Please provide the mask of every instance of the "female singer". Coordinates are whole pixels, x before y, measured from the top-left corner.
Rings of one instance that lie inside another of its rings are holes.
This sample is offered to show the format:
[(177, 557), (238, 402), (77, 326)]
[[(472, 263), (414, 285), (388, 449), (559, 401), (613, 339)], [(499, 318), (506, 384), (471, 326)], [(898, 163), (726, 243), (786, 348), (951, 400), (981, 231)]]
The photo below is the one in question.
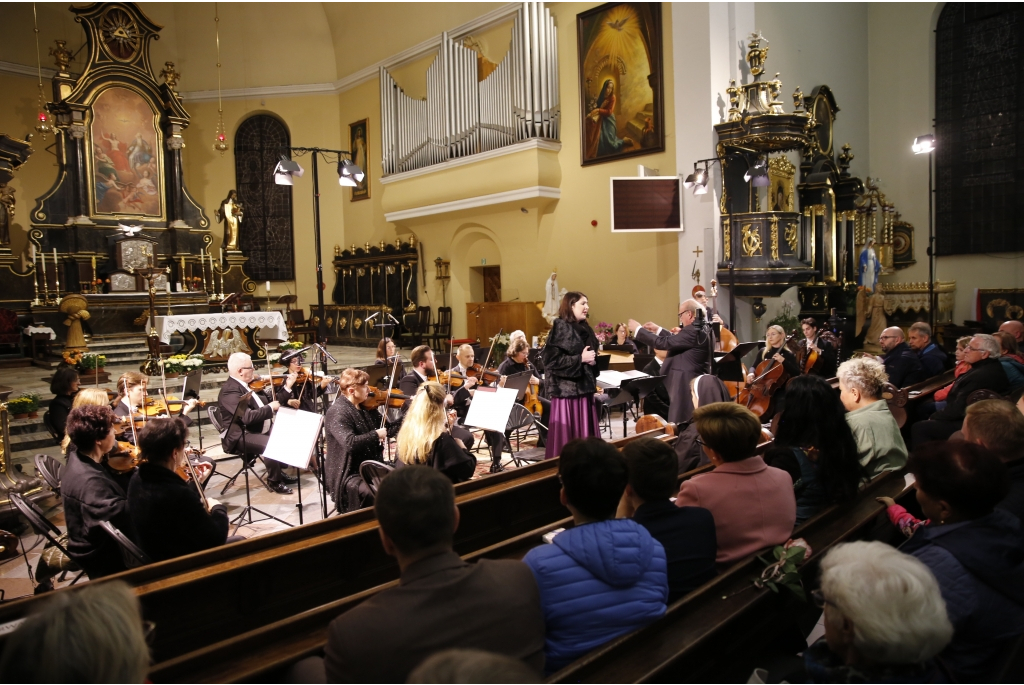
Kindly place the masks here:
[(50, 403), (48, 411), (49, 419), (51, 425), (58, 435), (65, 433), (65, 424), (76, 394), (79, 390), (80, 377), (75, 367), (66, 366), (57, 369), (54, 374), (50, 386), (50, 391), (55, 397)]
[(618, 323), (615, 328), (613, 337), (609, 344), (630, 348), (631, 353), (636, 354), (638, 350), (636, 344), (629, 336), (629, 331), (626, 323)]
[[(391, 367), (394, 363), (394, 357), (397, 353), (397, 348), (393, 340), (388, 337), (382, 338), (377, 347), (375, 365)], [(403, 364), (399, 359), (395, 373), (396, 381), (405, 376), (405, 372)]]
[(386, 429), (378, 428), (379, 415), (360, 406), (367, 399), (369, 391), (369, 375), (361, 370), (349, 368), (344, 370), (339, 379), (340, 391), (339, 396), (326, 413), (327, 445), (325, 467), (326, 484), (338, 511), (343, 514), (372, 504), (372, 493), (359, 474), (359, 466), (366, 460), (381, 460), (383, 453), (382, 443), (387, 437)]
[(429, 465), (445, 474), (454, 483), (467, 481), (475, 474), (476, 458), (467, 451), (461, 439), (452, 436), (448, 428), (454, 421), (450, 414), (446, 419), (444, 404), (446, 395), (444, 387), (433, 381), (425, 381), (418, 389), (397, 437), (398, 459), (396, 466), (419, 464)]
[(599, 422), (594, 395), (596, 391), (596, 362), (598, 343), (594, 332), (586, 321), (590, 305), (584, 293), (572, 291), (565, 294), (560, 305), (558, 317), (554, 320), (543, 351), (546, 393), (551, 402), (551, 413), (545, 458), (557, 457), (564, 445), (575, 438), (599, 437)]

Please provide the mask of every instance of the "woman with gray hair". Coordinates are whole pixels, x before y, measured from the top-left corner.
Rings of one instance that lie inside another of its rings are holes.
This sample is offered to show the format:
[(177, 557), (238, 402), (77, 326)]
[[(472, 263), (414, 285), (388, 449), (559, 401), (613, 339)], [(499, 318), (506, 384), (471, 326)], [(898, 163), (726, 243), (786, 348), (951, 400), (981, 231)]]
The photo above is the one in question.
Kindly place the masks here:
[(804, 662), (808, 683), (950, 682), (934, 659), (952, 639), (953, 631), (938, 582), (924, 563), (881, 542), (853, 542), (837, 545), (821, 562), (821, 587), (811, 595), (824, 612), (825, 637), (804, 651)]
[(859, 357), (847, 361), (840, 365), (837, 372), (840, 388), (840, 398), (847, 411), (846, 420), (853, 434), (857, 446), (860, 462), (871, 478), (884, 471), (901, 469), (907, 463), (908, 451), (897, 423), (882, 396), (883, 387), (889, 380), (882, 362), (870, 357)]

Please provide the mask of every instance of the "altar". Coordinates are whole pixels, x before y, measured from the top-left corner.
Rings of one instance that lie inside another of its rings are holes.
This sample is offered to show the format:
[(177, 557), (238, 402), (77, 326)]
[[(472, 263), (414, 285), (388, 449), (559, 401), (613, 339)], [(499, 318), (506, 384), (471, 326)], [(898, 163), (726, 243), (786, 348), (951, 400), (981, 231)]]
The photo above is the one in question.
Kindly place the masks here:
[(288, 331), (285, 320), (279, 311), (260, 311), (186, 315), (160, 316), (155, 317), (155, 327), (161, 343), (170, 343), (172, 334), (179, 333), (185, 338), (185, 344), (179, 354), (202, 354), (208, 362), (225, 362), (234, 352), (244, 352), (255, 359), (265, 359), (264, 343), (276, 348), (278, 342), (288, 340)]

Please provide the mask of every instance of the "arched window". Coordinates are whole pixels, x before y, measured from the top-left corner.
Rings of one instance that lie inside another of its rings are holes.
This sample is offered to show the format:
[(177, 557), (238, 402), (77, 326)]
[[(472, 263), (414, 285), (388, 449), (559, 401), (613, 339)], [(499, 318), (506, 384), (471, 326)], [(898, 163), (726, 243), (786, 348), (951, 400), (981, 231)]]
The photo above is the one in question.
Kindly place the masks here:
[(1019, 120), (1024, 116), (1024, 80), (1020, 76), (1024, 61), (1024, 9), (1016, 3), (949, 3), (942, 9), (936, 31), (936, 249), (940, 255), (1024, 251), (1024, 193), (1020, 190), (1024, 175), (1024, 141)]
[(240, 232), (240, 248), (249, 259), (245, 268), (248, 275), (257, 282), (268, 280), (294, 280), (293, 220), (292, 215), (292, 187), (274, 184), (273, 171), (279, 159), (283, 148), (290, 146), (290, 136), (284, 124), (276, 118), (266, 115), (255, 115), (243, 121), (236, 133), (234, 148), (238, 197), (244, 208), (244, 217)]

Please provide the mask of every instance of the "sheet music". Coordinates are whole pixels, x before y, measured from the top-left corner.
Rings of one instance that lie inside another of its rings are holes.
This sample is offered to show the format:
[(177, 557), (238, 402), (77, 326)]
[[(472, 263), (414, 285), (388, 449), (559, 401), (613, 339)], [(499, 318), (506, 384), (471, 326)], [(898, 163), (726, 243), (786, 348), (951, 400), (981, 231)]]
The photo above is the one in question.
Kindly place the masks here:
[(320, 431), (323, 419), (321, 414), (299, 410), (289, 407), (282, 407), (277, 413), (267, 446), (263, 456), (286, 464), (304, 469), (308, 468)]
[(510, 388), (499, 388), (495, 389), (479, 388), (475, 393), (464, 422), (465, 425), (503, 433), (506, 429), (511, 411), (516, 399), (518, 392)]
[(600, 372), (597, 378), (597, 384), (602, 388), (619, 388), (624, 381), (640, 378), (648, 377), (650, 375), (637, 370), (631, 370), (625, 372), (610, 370)]

